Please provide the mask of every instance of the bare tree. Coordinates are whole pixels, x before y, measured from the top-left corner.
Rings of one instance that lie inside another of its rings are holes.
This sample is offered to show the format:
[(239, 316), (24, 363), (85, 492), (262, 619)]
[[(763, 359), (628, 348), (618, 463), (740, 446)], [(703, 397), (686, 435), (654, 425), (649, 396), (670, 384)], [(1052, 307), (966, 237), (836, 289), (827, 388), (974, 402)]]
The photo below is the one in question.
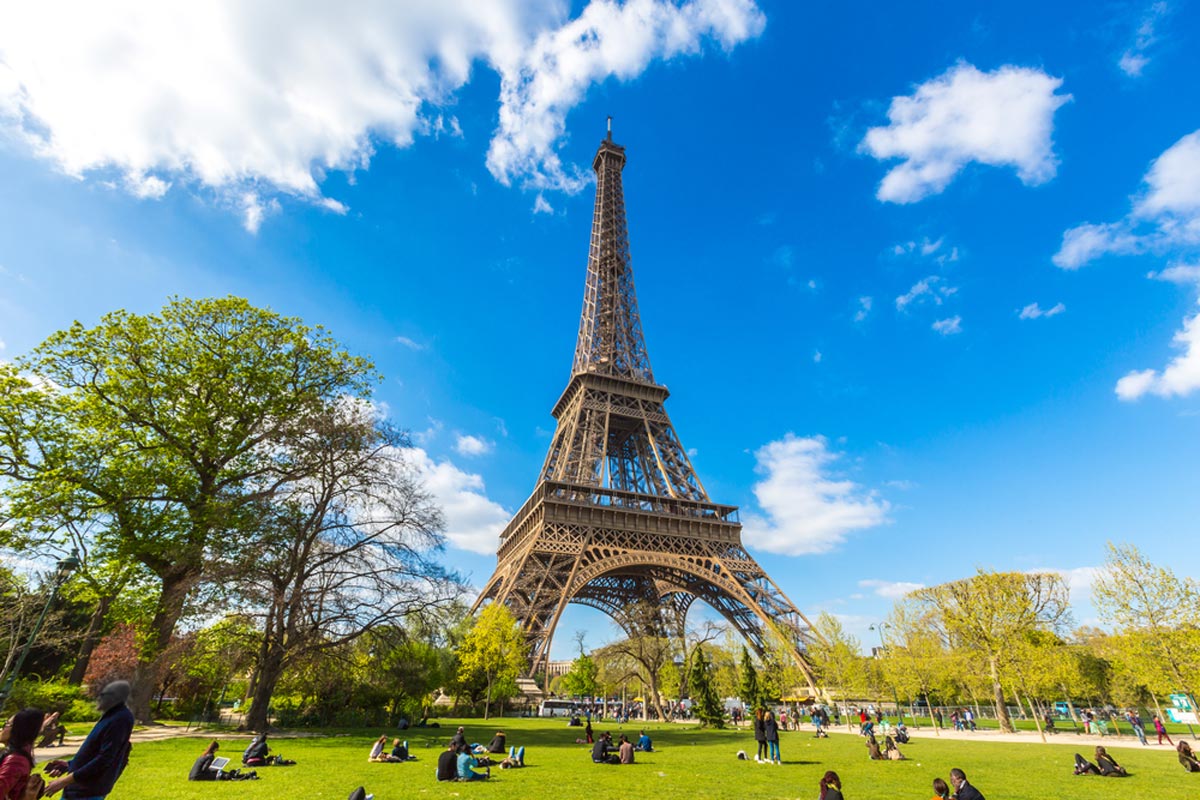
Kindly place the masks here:
[(650, 698), (661, 720), (668, 720), (659, 692), (659, 674), (664, 665), (674, 658), (678, 651), (678, 641), (667, 633), (670, 629), (661, 606), (645, 601), (637, 601), (625, 608), (619, 621), (628, 633), (627, 637), (602, 648), (603, 657), (623, 657), (631, 661), (635, 672), (649, 690)]
[(402, 618), (444, 606), (462, 592), (458, 580), (430, 558), (442, 548), (441, 516), (406, 455), (407, 438), (378, 421), (371, 406), (350, 401), (333, 410), (305, 439), (306, 458), (320, 465), (305, 479), (287, 487), (262, 508), (261, 549), (246, 563), (240, 589), (262, 620), (263, 632), (257, 661), (252, 702), (246, 725), (255, 730), (266, 729), (272, 692), (287, 666), (300, 658), (343, 645), (378, 627), (399, 623)]

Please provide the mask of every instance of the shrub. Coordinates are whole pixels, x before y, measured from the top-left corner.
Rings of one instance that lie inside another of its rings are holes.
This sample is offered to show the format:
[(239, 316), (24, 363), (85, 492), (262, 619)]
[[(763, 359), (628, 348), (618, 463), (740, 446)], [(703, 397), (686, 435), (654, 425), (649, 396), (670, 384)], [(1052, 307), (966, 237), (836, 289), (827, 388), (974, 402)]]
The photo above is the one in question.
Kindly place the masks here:
[(30, 707), (38, 708), (48, 713), (58, 711), (62, 713), (62, 720), (68, 722), (85, 722), (99, 720), (100, 713), (84, 688), (59, 680), (42, 681), (36, 678), (29, 678), (16, 681), (8, 705), (15, 709)]

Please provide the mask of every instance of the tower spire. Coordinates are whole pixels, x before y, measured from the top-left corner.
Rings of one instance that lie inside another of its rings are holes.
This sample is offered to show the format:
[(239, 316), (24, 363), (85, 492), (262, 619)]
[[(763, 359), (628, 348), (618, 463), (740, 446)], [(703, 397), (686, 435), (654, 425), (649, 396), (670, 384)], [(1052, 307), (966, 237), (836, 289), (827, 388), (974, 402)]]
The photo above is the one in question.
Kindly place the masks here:
[(626, 160), (624, 147), (612, 142), (610, 116), (607, 138), (600, 144), (593, 162), (597, 185), (582, 314), (572, 373), (590, 372), (652, 384), (654, 380), (645, 345), (638, 310), (631, 263), (622, 181), (622, 171)]

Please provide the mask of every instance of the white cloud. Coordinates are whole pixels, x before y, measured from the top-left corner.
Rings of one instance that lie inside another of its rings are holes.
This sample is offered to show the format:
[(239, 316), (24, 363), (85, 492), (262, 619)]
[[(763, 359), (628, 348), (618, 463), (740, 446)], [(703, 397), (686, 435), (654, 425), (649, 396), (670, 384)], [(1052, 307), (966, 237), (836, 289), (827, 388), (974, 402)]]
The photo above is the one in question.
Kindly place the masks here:
[(944, 303), (945, 299), (957, 293), (957, 287), (950, 287), (945, 285), (943, 280), (938, 276), (928, 276), (918, 281), (906, 294), (896, 297), (895, 304), (898, 311), (905, 311), (911, 304), (920, 303), (927, 299), (940, 306)]
[(1058, 162), (1052, 149), (1053, 113), (1072, 96), (1055, 94), (1063, 81), (1036, 69), (1007, 65), (987, 74), (966, 63), (959, 63), (943, 74), (917, 86), (912, 96), (894, 97), (888, 111), (889, 125), (870, 129), (858, 148), (879, 160), (904, 159), (883, 178), (876, 195), (881, 202), (911, 203), (940, 192), (969, 162), (1014, 167), (1023, 184), (1038, 185), (1054, 178)]
[(406, 454), (423, 481), (424, 486), (442, 510), (446, 525), (446, 539), (451, 546), (471, 552), (488, 555), (496, 554), (499, 544), (499, 536), (511, 516), (510, 512), (486, 496), (484, 481), (481, 476), (463, 471), (447, 460), (435, 461), (421, 448), (408, 448)]
[(1163, 397), (1183, 396), (1200, 389), (1200, 310), (1194, 315), (1184, 320), (1183, 328), (1173, 336), (1173, 343), (1181, 352), (1160, 371), (1149, 369), (1129, 372), (1116, 383), (1115, 392), (1122, 401), (1136, 400), (1147, 394)]
[(414, 432), (412, 435), (413, 440), (418, 444), (422, 446), (426, 446), (436, 439), (444, 428), (444, 422), (433, 418), (428, 418), (429, 425), (425, 430)]
[(286, 194), (344, 214), (345, 205), (322, 196), (321, 184), (327, 172), (366, 169), (378, 145), (409, 147), (416, 136), (463, 135), (459, 121), (443, 111), (474, 74), (489, 69), (500, 75), (499, 120), (487, 157), (487, 166), (500, 182), (576, 191), (584, 185), (580, 169), (559, 162), (566, 115), (594, 85), (609, 78), (634, 79), (653, 61), (700, 53), (710, 40), (726, 51), (761, 32), (766, 20), (752, 0), (592, 0), (570, 19), (571, 5), (561, 0), (446, 0), (436, 3), (376, 3), (356, 4), (211, 1), (191, 4), (115, 0), (109, 3), (0, 3), (0, 124), (68, 175), (114, 181), (138, 197), (157, 198), (178, 185), (209, 190), (221, 204), (237, 209), (251, 231), (273, 210), (274, 197)]
[(0, 351), (1, 351), (5, 350), (7, 346), (4, 340), (0, 338)]
[(1157, 24), (1169, 13), (1170, 9), (1166, 2), (1156, 2), (1149, 7), (1140, 22), (1136, 31), (1134, 40), (1128, 49), (1123, 52), (1118, 62), (1119, 68), (1127, 75), (1131, 77), (1140, 77), (1151, 59), (1144, 53), (1157, 41), (1156, 28)]
[(1054, 316), (1063, 313), (1066, 309), (1065, 305), (1060, 302), (1048, 309), (1042, 309), (1038, 303), (1034, 302), (1022, 308), (1019, 312), (1019, 319), (1023, 320)]
[(491, 452), (494, 448), (494, 443), (483, 438), (471, 435), (459, 435), (456, 440), (455, 447), (455, 451), (462, 455), (472, 457), (485, 455)]
[(855, 322), (862, 322), (869, 314), (873, 305), (873, 298), (870, 296), (861, 296), (858, 301), (858, 309), (855, 314), (854, 318)]
[(813, 362), (818, 364), (822, 362), (823, 356), (820, 350), (815, 350), (813, 356)]
[(427, 349), (427, 345), (423, 344), (403, 335), (395, 337), (396, 342), (414, 351), (422, 351)]
[(587, 5), (577, 19), (539, 33), (528, 47), (506, 59), (498, 59), (501, 76), (499, 127), (488, 151), (487, 164), (493, 176), (506, 185), (515, 177), (534, 187), (577, 191), (587, 182), (576, 168), (563, 168), (555, 147), (564, 134), (566, 113), (581, 100), (588, 87), (611, 77), (626, 81), (640, 74), (652, 60), (699, 52), (704, 39), (714, 39), (726, 50), (762, 32), (766, 19), (751, 0), (691, 0), (680, 5), (660, 0), (630, 0), (623, 5), (596, 0)]
[(548, 201), (544, 198), (543, 194), (540, 193), (536, 196), (533, 208), (533, 214), (554, 214), (554, 209)]
[(1200, 264), (1195, 265), (1177, 264), (1160, 271), (1152, 271), (1146, 276), (1152, 279), (1165, 281), (1185, 285), (1195, 285), (1200, 286)]
[(1155, 160), (1145, 175), (1143, 190), (1134, 199), (1130, 213), (1117, 222), (1097, 224), (1085, 223), (1065, 231), (1059, 252), (1052, 259), (1062, 269), (1076, 269), (1104, 254), (1135, 254), (1145, 252), (1163, 252), (1174, 249), (1194, 249), (1200, 246), (1200, 129), (1181, 138)]
[(768, 443), (756, 451), (757, 471), (762, 478), (754, 485), (754, 493), (763, 515), (743, 514), (744, 540), (752, 546), (770, 552), (792, 555), (827, 552), (841, 543), (849, 533), (887, 523), (890, 505), (876, 494), (849, 480), (836, 478), (830, 471), (841, 455), (830, 451), (825, 437), (797, 437), (789, 433), (781, 440)]
[(925, 588), (925, 584), (912, 582), (871, 579), (858, 581), (858, 587), (870, 589), (878, 596), (893, 600), (898, 600), (914, 591)]
[(897, 256), (914, 255), (930, 260), (942, 265), (958, 261), (959, 257), (959, 251), (957, 247), (950, 247), (942, 248), (946, 237), (941, 237), (934, 241), (925, 236), (920, 242), (912, 240), (894, 245), (891, 252)]
[(931, 328), (935, 331), (944, 336), (952, 335), (961, 333), (962, 329), (961, 324), (961, 316), (957, 315), (956, 316), (939, 320), (932, 323)]

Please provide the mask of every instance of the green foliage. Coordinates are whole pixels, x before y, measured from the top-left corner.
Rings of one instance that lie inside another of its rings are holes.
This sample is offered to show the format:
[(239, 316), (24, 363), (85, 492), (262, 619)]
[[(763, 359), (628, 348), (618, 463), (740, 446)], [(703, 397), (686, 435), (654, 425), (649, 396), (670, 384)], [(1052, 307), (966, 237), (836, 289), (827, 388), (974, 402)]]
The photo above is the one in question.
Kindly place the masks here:
[(573, 661), (571, 668), (562, 678), (561, 686), (564, 693), (571, 696), (584, 697), (595, 697), (597, 692), (597, 684), (598, 668), (594, 660), (586, 654), (582, 654)]
[(486, 684), (485, 719), (489, 716), (493, 699), (506, 699), (517, 694), (516, 679), (527, 666), (528, 645), (520, 626), (506, 606), (494, 603), (486, 607), (475, 620), (475, 624), (458, 649), (460, 680), (480, 679)]
[(697, 647), (692, 657), (692, 665), (689, 681), (691, 697), (694, 703), (693, 712), (702, 725), (720, 728), (724, 727), (724, 709), (713, 684), (708, 662), (702, 647)]
[(757, 671), (747, 648), (743, 645), (739, 673), (740, 680), (739, 685), (739, 695), (743, 703), (751, 709), (758, 708), (761, 702)]
[(69, 722), (87, 722), (99, 719), (100, 714), (93, 699), (88, 696), (83, 687), (57, 680), (43, 681), (36, 679), (18, 679), (14, 685), (10, 705), (14, 709), (31, 707), (40, 709), (48, 714), (54, 711), (61, 712), (63, 720)]

